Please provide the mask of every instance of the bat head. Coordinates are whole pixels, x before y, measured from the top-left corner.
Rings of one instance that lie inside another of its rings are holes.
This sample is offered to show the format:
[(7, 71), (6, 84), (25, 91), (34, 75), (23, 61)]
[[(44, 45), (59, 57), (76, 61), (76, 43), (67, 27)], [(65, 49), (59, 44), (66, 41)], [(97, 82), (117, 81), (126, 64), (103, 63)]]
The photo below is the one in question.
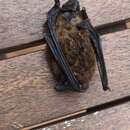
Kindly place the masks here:
[(65, 11), (70, 11), (75, 12), (80, 10), (79, 0), (78, 2), (78, 0), (69, 0), (62, 6), (62, 10)]

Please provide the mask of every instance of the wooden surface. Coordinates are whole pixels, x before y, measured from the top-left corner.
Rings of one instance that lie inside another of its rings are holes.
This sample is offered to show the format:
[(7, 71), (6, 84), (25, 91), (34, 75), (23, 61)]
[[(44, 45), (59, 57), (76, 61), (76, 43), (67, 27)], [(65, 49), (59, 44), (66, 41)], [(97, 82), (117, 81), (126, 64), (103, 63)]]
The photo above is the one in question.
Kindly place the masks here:
[(129, 103), (118, 106), (116, 106), (116, 107), (101, 111), (98, 111), (92, 114), (88, 115), (85, 116), (77, 119), (75, 119), (61, 123), (48, 127), (40, 129), (34, 129), (37, 130), (130, 130), (130, 101)]
[[(53, 6), (53, 0), (27, 0), (29, 1), (23, 0), (0, 0), (0, 49), (2, 48), (6, 48), (14, 46), (28, 43), (33, 41), (38, 40), (43, 38), (43, 23), (45, 22), (46, 18), (46, 14), (49, 9)], [(109, 23), (119, 21), (128, 18), (130, 18), (130, 1), (128, 0), (117, 0), (119, 1), (111, 0), (80, 0), (81, 6), (85, 6), (87, 9), (88, 14), (94, 26), (96, 26)], [(67, 0), (61, 0), (62, 2)]]
[(29, 126), (66, 115), (72, 113), (100, 104), (101, 104), (121, 98), (130, 95), (130, 79), (129, 81), (130, 73), (130, 59), (129, 61), (130, 53), (130, 29), (125, 31), (119, 32), (107, 35), (102, 36), (103, 43), (103, 47), (107, 68), (109, 79), (109, 85), (112, 90), (111, 92), (104, 92), (102, 89), (101, 84), (98, 73), (96, 73), (91, 82), (90, 87), (87, 92), (83, 93), (71, 92), (67, 92), (59, 93), (54, 90), (55, 83), (49, 70), (47, 63), (45, 59), (45, 51), (38, 52), (18, 57), (6, 60), (0, 61), (0, 130), (17, 130), (17, 129)]

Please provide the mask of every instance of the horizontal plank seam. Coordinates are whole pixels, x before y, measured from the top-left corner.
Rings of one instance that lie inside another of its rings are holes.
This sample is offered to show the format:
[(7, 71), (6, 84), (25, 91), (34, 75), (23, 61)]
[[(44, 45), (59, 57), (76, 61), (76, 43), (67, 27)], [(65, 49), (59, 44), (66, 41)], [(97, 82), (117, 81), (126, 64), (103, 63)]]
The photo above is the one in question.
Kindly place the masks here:
[(55, 123), (53, 122), (58, 123), (58, 122), (72, 117), (76, 117), (75, 116), (87, 113), (87, 110), (86, 109), (73, 113), (68, 114), (61, 117), (60, 117), (46, 121), (42, 123), (34, 125), (34, 126), (27, 127), (20, 130), (31, 130), (37, 128), (41, 128), (39, 127), (49, 125)]
[(69, 120), (82, 117), (82, 116), (86, 116), (87, 115), (92, 114), (97, 111), (100, 111), (111, 108), (112, 107), (113, 107), (124, 104), (128, 102), (130, 102), (130, 96), (126, 96), (126, 97), (119, 99), (115, 100), (102, 104), (98, 105), (93, 107), (87, 108), (83, 110), (73, 113), (60, 117), (50, 120), (46, 121), (45, 122), (34, 125), (24, 128), (23, 128), (19, 130), (32, 130), (43, 127), (55, 124), (61, 122), (66, 121), (64, 120)]
[(32, 53), (45, 50), (45, 45), (40, 45), (36, 46), (23, 49), (10, 52), (2, 54), (0, 54), (0, 60), (8, 59), (20, 56)]
[[(42, 50), (44, 50), (45, 47), (43, 47), (43, 44), (45, 44), (45, 40), (44, 39), (40, 39), (40, 40), (35, 41), (25, 44), (18, 46), (16, 46), (4, 49), (0, 49), (0, 60), (2, 60), (16, 57), (27, 54), (35, 52)], [(98, 32), (102, 35), (110, 33), (124, 30), (128, 28), (130, 23), (130, 21), (129, 23), (130, 17), (129, 19), (125, 19), (125, 20), (118, 21), (111, 23), (106, 24), (95, 27)]]

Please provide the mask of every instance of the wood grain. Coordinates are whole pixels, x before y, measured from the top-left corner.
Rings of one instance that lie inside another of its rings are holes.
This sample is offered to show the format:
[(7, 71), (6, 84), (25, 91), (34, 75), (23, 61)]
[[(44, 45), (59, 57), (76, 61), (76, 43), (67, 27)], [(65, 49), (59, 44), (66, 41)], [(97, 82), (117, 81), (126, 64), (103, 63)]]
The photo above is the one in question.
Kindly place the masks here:
[(93, 106), (101, 104), (121, 98), (130, 95), (130, 63), (130, 30), (120, 32), (102, 36), (103, 46), (104, 53), (106, 62), (109, 79), (109, 85), (112, 90), (111, 92), (103, 92), (98, 72), (96, 72), (93, 78), (89, 88), (87, 92), (83, 93), (71, 92), (67, 92), (59, 93), (52, 88), (56, 85), (50, 72), (45, 58), (45, 51), (38, 52), (18, 57), (6, 60), (0, 61), (0, 130), (15, 130), (43, 122), (49, 120), (67, 115)]
[(76, 119), (75, 119), (61, 123), (48, 127), (40, 129), (34, 129), (37, 130), (130, 130), (130, 103), (128, 103), (116, 107), (101, 111), (98, 111), (92, 114)]
[[(49, 9), (53, 6), (53, 0), (27, 0), (29, 1), (23, 0), (0, 0), (0, 49), (6, 48), (19, 45), (25, 44), (33, 41), (38, 40), (43, 38), (43, 23), (45, 22), (46, 18), (46, 14)], [(113, 22), (121, 20), (128, 18), (130, 18), (130, 1), (128, 0), (117, 0), (119, 1), (111, 0), (80, 0), (81, 6), (85, 6), (87, 10), (89, 16), (92, 21), (93, 25), (96, 26)], [(61, 0), (62, 2), (66, 1), (68, 0)]]

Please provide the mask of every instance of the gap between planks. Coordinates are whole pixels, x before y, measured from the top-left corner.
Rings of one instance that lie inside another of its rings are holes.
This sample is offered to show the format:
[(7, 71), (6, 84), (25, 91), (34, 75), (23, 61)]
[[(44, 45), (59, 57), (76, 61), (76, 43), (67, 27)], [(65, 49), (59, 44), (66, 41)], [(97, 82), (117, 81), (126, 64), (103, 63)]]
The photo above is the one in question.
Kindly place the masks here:
[(58, 123), (62, 122), (66, 120), (69, 120), (82, 117), (83, 116), (85, 116), (93, 113), (97, 111), (101, 111), (107, 109), (120, 105), (124, 104), (128, 102), (130, 102), (130, 96), (126, 96), (126, 97), (112, 101), (99, 105), (89, 108), (78, 111), (79, 112), (71, 113), (70, 114), (54, 119), (50, 120), (34, 125), (20, 129), (21, 130), (35, 130), (35, 129), (44, 127)]
[[(45, 40), (37, 40), (39, 41), (35, 41), (31, 43), (27, 43), (25, 47), (24, 45), (22, 46), (13, 47), (2, 50), (0, 50), (0, 60), (2, 60), (12, 58), (19, 56), (25, 55), (31, 53), (38, 52), (36, 51), (41, 51), (45, 50)], [(102, 25), (95, 27), (96, 29), (101, 35), (110, 33), (124, 30), (126, 29), (130, 29), (130, 18), (120, 21), (118, 21), (111, 23)]]
[(87, 112), (87, 110), (85, 109), (74, 113), (69, 114), (58, 118), (46, 121), (42, 123), (38, 124), (28, 127), (27, 127), (19, 130), (31, 130), (42, 127), (43, 126), (45, 126), (50, 125), (54, 123), (59, 123), (57, 122), (62, 121), (69, 118), (75, 117), (79, 115), (86, 114)]
[(31, 53), (38, 52), (36, 51), (40, 51), (43, 50), (41, 51), (45, 50), (45, 44), (43, 45), (33, 46), (28, 48), (20, 49), (22, 50), (11, 51), (6, 53), (0, 54), (0, 60), (2, 60), (12, 58), (19, 56), (25, 55)]

